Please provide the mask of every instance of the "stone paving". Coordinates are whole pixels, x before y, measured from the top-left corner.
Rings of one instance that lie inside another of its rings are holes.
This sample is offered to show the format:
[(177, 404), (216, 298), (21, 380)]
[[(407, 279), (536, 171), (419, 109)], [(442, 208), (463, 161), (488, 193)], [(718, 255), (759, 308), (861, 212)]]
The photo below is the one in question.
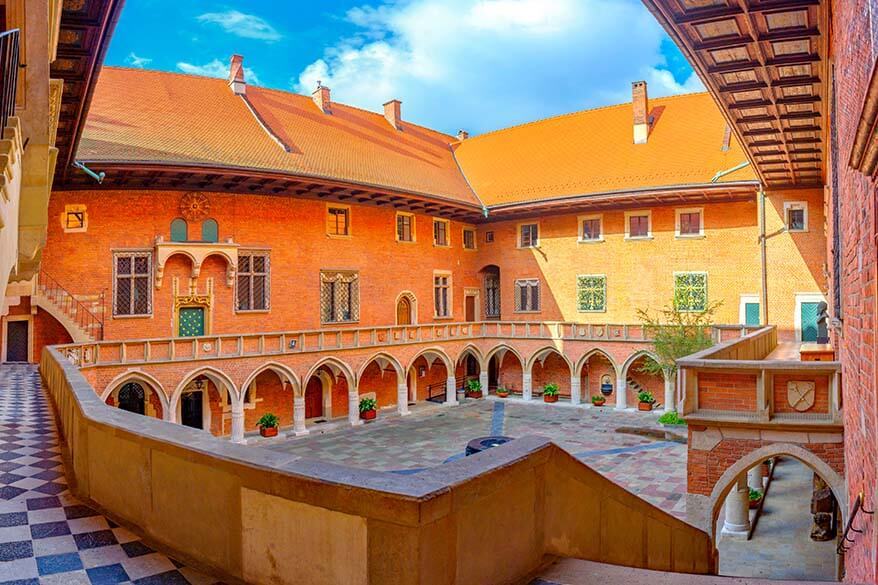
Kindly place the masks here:
[(214, 584), (218, 582), (149, 547), (135, 535), (83, 504), (68, 491), (52, 409), (34, 365), (2, 365), (0, 369), (0, 585), (61, 584), (65, 585), (133, 583), (140, 585)]
[(791, 458), (782, 458), (775, 469), (772, 482), (768, 491), (761, 515), (749, 541), (721, 538), (718, 544), (719, 556), (719, 571), (721, 575), (778, 579), (801, 579), (836, 581), (836, 564), (835, 541), (817, 542), (810, 539), (811, 520), (810, 505), (813, 472), (801, 462)]
[[(349, 466), (402, 473), (413, 473), (461, 457), (467, 442), (476, 437), (499, 434), (509, 436), (542, 435), (550, 438), (572, 454), (612, 480), (654, 504), (682, 518), (685, 514), (686, 464), (686, 444), (667, 439), (656, 421), (658, 413), (621, 412), (608, 408), (585, 408), (497, 399), (466, 401), (461, 406), (424, 408), (407, 417), (379, 417), (378, 421), (353, 428), (344, 426), (320, 434), (319, 427), (311, 427), (312, 434), (304, 437), (260, 443), (263, 447)], [(656, 433), (653, 437), (635, 433)]]

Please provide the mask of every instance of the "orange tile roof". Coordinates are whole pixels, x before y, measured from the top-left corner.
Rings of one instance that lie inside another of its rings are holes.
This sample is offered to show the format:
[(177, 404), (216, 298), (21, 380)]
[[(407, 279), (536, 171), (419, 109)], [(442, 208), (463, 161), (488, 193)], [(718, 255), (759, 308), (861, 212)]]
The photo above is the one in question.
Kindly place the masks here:
[(163, 163), (231, 167), (280, 172), (371, 185), (418, 194), (427, 194), (469, 204), (479, 204), (460, 172), (449, 145), (454, 138), (404, 121), (403, 131), (394, 130), (382, 115), (333, 102), (331, 116), (321, 112), (310, 97), (248, 85), (247, 97), (262, 119), (292, 151), (286, 153), (263, 129), (239, 96), (234, 95), (225, 80), (173, 73), (104, 66), (99, 78), (76, 158), (84, 161)]
[[(649, 100), (655, 121), (647, 144), (633, 145), (631, 104), (588, 110), (487, 133), (456, 144), (453, 137), (404, 121), (404, 131), (394, 130), (382, 115), (333, 102), (331, 115), (323, 114), (310, 97), (248, 85), (247, 97), (262, 120), (291, 151), (282, 150), (223, 79), (137, 69), (104, 67), (99, 78), (76, 158), (86, 161), (197, 165), (265, 171), (356, 183), (447, 199), (458, 203), (495, 205), (648, 188), (708, 183), (714, 174), (747, 160), (733, 136), (729, 151), (720, 150), (726, 122), (708, 93)], [(722, 182), (756, 180), (749, 167), (722, 178)]]
[[(721, 149), (726, 123), (719, 109), (708, 93), (698, 93), (650, 100), (650, 113), (655, 119), (646, 144), (633, 144), (633, 116), (631, 103), (577, 112), (492, 132), (464, 141), (455, 151), (455, 155), (470, 184), (487, 206), (550, 199), (557, 197), (708, 183), (717, 172), (731, 168), (748, 159), (734, 137), (727, 152)], [(755, 174), (749, 166), (722, 178), (721, 182), (756, 180)]]

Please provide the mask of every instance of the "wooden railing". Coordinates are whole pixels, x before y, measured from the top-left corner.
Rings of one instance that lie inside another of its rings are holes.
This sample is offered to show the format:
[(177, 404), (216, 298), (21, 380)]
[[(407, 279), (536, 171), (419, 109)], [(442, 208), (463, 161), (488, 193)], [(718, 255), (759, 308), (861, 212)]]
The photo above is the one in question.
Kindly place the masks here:
[(488, 338), (505, 339), (533, 339), (579, 341), (632, 342), (650, 342), (642, 325), (580, 324), (565, 322), (518, 322), (484, 321), (475, 322), (428, 324), (360, 328), (321, 329), (286, 332), (217, 335), (189, 338), (162, 338), (108, 341), (63, 345), (57, 347), (71, 362), (81, 367), (220, 359), (249, 356), (290, 354), (391, 346)]

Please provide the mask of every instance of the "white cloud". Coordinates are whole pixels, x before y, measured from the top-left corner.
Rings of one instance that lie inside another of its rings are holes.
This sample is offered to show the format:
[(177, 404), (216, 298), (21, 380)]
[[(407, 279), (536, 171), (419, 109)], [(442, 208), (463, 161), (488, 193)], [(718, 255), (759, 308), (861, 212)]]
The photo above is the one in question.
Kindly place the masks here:
[(270, 24), (262, 18), (251, 14), (246, 14), (236, 10), (226, 10), (228, 11), (206, 13), (196, 17), (199, 22), (219, 25), (227, 32), (241, 37), (257, 39), (272, 42), (282, 38), (281, 34)]
[(630, 101), (630, 82), (643, 78), (649, 82), (649, 96), (660, 96), (703, 89), (696, 75), (680, 84), (667, 68), (660, 46), (665, 33), (639, 0), (403, 0), (372, 6), (362, 6), (348, 11), (347, 20), (362, 30), (356, 37), (338, 40), (321, 58), (308, 65), (293, 82), (295, 90), (310, 94), (319, 79), (333, 90), (333, 99), (373, 110), (392, 97), (403, 100), (404, 118), (453, 133), (459, 128), (479, 132), (590, 107)]
[[(184, 73), (209, 77), (220, 78), (227, 78), (229, 75), (229, 65), (217, 58), (205, 64), (201, 65), (192, 64), (187, 62), (179, 62), (176, 64), (178, 69)], [(245, 79), (249, 84), (260, 85), (260, 81), (258, 76), (251, 68), (244, 66)]]
[(138, 57), (133, 51), (125, 58), (125, 62), (134, 67), (138, 68), (142, 68), (150, 64), (154, 60), (150, 58)]

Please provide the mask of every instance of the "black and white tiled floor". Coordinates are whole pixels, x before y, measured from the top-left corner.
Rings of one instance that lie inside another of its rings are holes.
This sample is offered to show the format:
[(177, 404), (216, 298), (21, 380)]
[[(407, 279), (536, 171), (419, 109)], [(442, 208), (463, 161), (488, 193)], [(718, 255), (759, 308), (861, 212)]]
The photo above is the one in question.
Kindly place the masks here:
[(35, 585), (40, 584), (87, 585), (133, 583), (138, 585), (215, 584), (216, 580), (190, 569), (173, 559), (146, 546), (137, 536), (94, 511), (75, 498), (68, 490), (51, 404), (42, 386), (36, 367), (29, 365), (1, 365), (0, 370), (0, 585)]

